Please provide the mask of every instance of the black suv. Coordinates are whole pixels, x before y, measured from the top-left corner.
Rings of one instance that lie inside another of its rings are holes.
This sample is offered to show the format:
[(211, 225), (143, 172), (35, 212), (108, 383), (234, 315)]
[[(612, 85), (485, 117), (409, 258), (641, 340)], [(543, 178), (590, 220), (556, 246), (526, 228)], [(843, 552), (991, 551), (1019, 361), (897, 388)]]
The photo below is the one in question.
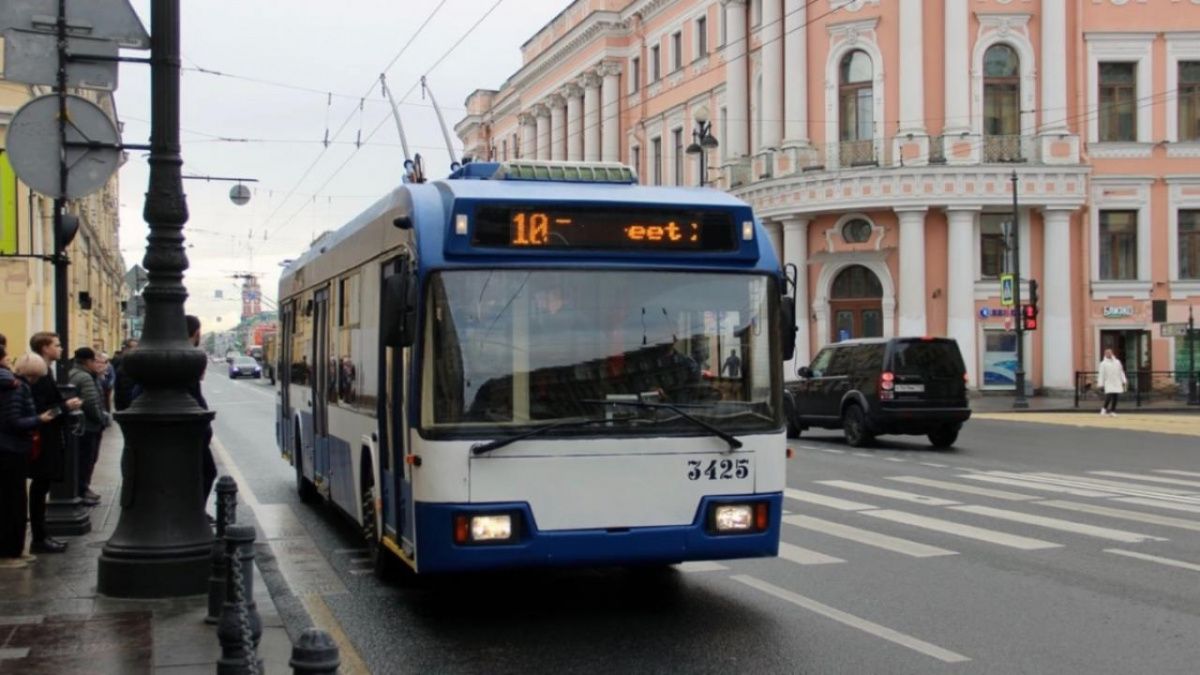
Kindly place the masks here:
[(801, 379), (785, 385), (785, 406), (789, 435), (795, 437), (808, 428), (843, 428), (848, 445), (858, 447), (870, 444), (876, 435), (887, 434), (927, 435), (932, 445), (939, 448), (953, 446), (962, 425), (970, 416), (966, 393), (965, 366), (956, 342), (949, 338), (897, 337), (845, 341), (822, 348), (809, 366), (798, 369)]

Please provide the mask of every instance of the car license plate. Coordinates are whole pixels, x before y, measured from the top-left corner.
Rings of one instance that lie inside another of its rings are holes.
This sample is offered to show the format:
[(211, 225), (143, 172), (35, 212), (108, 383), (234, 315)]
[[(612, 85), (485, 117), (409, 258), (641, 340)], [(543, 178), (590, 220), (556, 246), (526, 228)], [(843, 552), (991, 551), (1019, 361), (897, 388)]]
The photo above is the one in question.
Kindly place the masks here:
[(898, 393), (923, 393), (925, 389), (923, 384), (896, 384), (894, 390)]

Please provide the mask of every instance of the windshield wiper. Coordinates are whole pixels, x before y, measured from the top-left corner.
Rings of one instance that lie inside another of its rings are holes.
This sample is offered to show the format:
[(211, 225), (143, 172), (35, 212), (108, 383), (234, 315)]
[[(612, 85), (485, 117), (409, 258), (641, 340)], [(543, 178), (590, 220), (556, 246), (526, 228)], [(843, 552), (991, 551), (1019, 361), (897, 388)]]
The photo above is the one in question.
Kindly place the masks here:
[(729, 445), (731, 451), (743, 447), (743, 443), (735, 437), (715, 426), (698, 418), (675, 405), (667, 403), (657, 403), (644, 401), (626, 400), (592, 399), (583, 399), (579, 402), (600, 405), (617, 405), (649, 409), (666, 409), (675, 412), (679, 417), (707, 430), (723, 440)]
[(583, 426), (603, 422), (609, 422), (613, 420), (605, 417), (581, 418), (563, 420), (539, 426), (524, 432), (488, 442), (476, 444), (471, 447), (472, 454), (478, 456), (506, 446), (515, 442), (544, 433), (551, 430), (574, 426)]

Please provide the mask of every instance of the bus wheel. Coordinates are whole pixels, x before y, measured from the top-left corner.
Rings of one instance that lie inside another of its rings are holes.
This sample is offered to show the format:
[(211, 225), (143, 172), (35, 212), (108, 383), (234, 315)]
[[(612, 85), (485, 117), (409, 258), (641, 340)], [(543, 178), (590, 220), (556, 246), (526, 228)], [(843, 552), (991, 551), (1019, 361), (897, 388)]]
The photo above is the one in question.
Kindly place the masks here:
[(297, 492), (301, 502), (307, 504), (312, 504), (319, 501), (320, 496), (314, 484), (303, 475), (303, 469), (302, 464), (303, 458), (298, 427), (296, 433), (296, 440), (293, 458), (293, 463), (295, 468)]
[(381, 536), (377, 529), (376, 498), (376, 489), (374, 485), (368, 485), (362, 491), (362, 500), (361, 504), (362, 520), (361, 526), (364, 539), (372, 564), (375, 576), (380, 580), (386, 583), (393, 583), (401, 580), (400, 563), (392, 552), (386, 549), (381, 540)]

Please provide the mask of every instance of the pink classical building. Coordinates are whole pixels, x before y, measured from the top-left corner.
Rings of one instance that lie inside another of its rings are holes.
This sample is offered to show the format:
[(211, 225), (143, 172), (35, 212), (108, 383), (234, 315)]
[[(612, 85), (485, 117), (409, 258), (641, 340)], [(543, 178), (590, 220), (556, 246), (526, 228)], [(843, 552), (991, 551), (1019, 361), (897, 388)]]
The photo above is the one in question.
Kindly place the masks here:
[(846, 336), (944, 334), (958, 339), (974, 387), (1010, 389), (1016, 338), (1001, 300), (1000, 279), (1006, 268), (1003, 228), (1012, 219), (1014, 171), (1018, 190), (1022, 274), (1040, 282), (1040, 330), (1026, 335), (1027, 370), (1034, 387), (1070, 391), (1077, 370), (1093, 370), (1104, 348), (1113, 347), (1132, 370), (1186, 369), (1185, 342), (1158, 324), (1186, 321), (1188, 303), (1200, 304), (1200, 0), (576, 0), (522, 46), (524, 65), (497, 90), (477, 90), (467, 100), (467, 115), (455, 129), (475, 159), (613, 160), (633, 165), (643, 183), (698, 185), (701, 156), (687, 153), (697, 121), (708, 119), (719, 146), (707, 151), (708, 182), (750, 202), (771, 231), (781, 259), (800, 268), (799, 363), (825, 344)]

